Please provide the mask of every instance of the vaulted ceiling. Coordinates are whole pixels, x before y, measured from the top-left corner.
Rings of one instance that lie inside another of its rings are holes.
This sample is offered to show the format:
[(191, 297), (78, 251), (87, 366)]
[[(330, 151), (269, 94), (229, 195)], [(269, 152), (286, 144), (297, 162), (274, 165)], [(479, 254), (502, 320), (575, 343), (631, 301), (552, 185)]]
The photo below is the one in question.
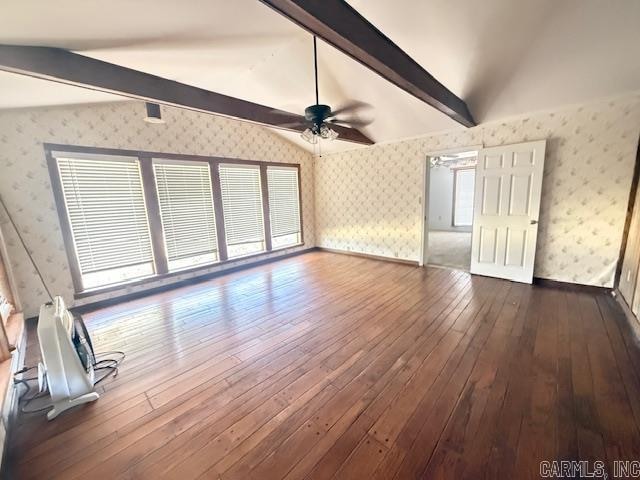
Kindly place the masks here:
[[(465, 101), (478, 123), (640, 89), (640, 3), (636, 0), (534, 0), (350, 0), (350, 4), (448, 88)], [(257, 0), (166, 0), (56, 1), (24, 0), (4, 3), (0, 9), (0, 44), (51, 46), (68, 49), (99, 59), (287, 111), (300, 113), (314, 101), (312, 44), (311, 35)], [(320, 101), (336, 107), (355, 99), (371, 105), (358, 111), (358, 118), (373, 121), (362, 131), (377, 142), (394, 140), (437, 131), (465, 128), (322, 41), (319, 45)], [(10, 108), (122, 100), (117, 96), (0, 72), (0, 108)], [(353, 143), (335, 142), (327, 147), (332, 150), (355, 148)], [(282, 132), (287, 138), (309, 148), (295, 133)]]

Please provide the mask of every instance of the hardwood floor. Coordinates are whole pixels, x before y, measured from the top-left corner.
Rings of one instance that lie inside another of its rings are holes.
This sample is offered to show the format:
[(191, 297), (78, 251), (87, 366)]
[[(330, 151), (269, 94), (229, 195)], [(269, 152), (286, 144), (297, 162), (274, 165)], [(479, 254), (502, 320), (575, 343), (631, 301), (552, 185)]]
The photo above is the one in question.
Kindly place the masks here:
[[(154, 479), (158, 478), (289, 479), (399, 479), (422, 478), (455, 479), (538, 479), (540, 460), (603, 460), (611, 468), (612, 461), (640, 459), (640, 348), (620, 309), (609, 296), (524, 285), (444, 269), (415, 267), (316, 251), (207, 282), (103, 309), (84, 316), (97, 351), (124, 350), (128, 355), (117, 378), (100, 384), (101, 399), (48, 422), (40, 415), (22, 416), (11, 441), (11, 478)], [(38, 351), (32, 334), (30, 352)]]

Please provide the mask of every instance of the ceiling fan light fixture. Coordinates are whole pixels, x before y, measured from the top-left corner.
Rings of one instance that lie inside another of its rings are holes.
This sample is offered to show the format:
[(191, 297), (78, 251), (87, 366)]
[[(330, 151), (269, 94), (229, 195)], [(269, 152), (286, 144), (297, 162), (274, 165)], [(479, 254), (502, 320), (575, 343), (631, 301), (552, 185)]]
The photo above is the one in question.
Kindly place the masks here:
[(166, 122), (162, 118), (160, 105), (155, 103), (149, 103), (145, 103), (147, 116), (144, 119), (145, 122), (155, 124), (163, 124)]
[(334, 140), (338, 138), (339, 134), (324, 121), (334, 116), (329, 105), (319, 104), (318, 81), (317, 54), (317, 43), (315, 35), (313, 37), (314, 63), (315, 97), (316, 103), (310, 106), (305, 109), (305, 120), (310, 127), (306, 128), (301, 135), (303, 139), (311, 144), (318, 144), (320, 139), (330, 140)]
[(319, 131), (319, 136), (324, 139), (330, 140), (334, 140), (338, 138), (339, 134), (334, 130), (325, 124), (321, 124)]
[(329, 140), (334, 140), (338, 138), (339, 134), (334, 130), (324, 123), (319, 125), (313, 125), (313, 127), (305, 129), (305, 131), (300, 135), (303, 139), (311, 144), (317, 144), (320, 139)]
[(301, 134), (301, 138), (310, 143), (310, 144), (314, 144), (318, 143), (318, 136), (309, 128), (308, 128), (304, 130), (305, 131)]

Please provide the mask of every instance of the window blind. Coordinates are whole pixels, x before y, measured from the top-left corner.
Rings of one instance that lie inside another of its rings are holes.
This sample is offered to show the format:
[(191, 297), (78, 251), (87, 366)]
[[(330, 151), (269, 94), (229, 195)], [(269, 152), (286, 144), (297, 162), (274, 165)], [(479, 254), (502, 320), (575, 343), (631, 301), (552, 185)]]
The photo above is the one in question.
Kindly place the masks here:
[(300, 233), (300, 212), (298, 182), (298, 169), (289, 167), (276, 167), (268, 166), (267, 172), (269, 199), (269, 205), (272, 237), (276, 238)]
[(154, 160), (154, 169), (163, 231), (170, 269), (216, 261), (218, 248), (209, 164), (201, 162), (173, 162)]
[[(221, 164), (219, 168), (220, 184), (227, 246), (260, 243), (264, 243), (264, 228), (260, 174), (259, 166), (247, 166), (243, 165)], [(230, 251), (229, 256), (233, 256)]]
[(117, 277), (105, 276), (101, 279), (94, 276), (91, 283), (104, 284), (153, 272), (149, 270), (128, 270), (124, 267), (146, 264), (152, 264), (153, 256), (138, 159), (123, 159), (106, 157), (98, 159), (68, 158), (57, 158), (62, 188), (78, 261), (82, 275), (113, 270), (119, 272)]

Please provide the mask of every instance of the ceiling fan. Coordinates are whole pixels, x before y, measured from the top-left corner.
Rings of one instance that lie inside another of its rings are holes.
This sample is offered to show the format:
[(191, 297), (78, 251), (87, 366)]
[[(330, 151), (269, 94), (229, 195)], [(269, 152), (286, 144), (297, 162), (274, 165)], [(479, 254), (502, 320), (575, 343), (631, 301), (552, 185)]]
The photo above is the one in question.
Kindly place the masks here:
[(367, 107), (371, 106), (363, 102), (353, 101), (334, 110), (328, 105), (320, 104), (319, 100), (318, 85), (317, 44), (316, 36), (313, 36), (314, 62), (315, 94), (316, 104), (309, 106), (305, 109), (305, 122), (308, 126), (301, 135), (302, 138), (312, 144), (318, 143), (319, 139), (335, 140), (340, 135), (335, 130), (331, 128), (331, 124), (342, 125), (349, 127), (359, 127), (368, 125), (371, 121), (364, 121), (357, 119), (342, 119), (336, 118), (337, 115), (355, 111), (362, 107)]

